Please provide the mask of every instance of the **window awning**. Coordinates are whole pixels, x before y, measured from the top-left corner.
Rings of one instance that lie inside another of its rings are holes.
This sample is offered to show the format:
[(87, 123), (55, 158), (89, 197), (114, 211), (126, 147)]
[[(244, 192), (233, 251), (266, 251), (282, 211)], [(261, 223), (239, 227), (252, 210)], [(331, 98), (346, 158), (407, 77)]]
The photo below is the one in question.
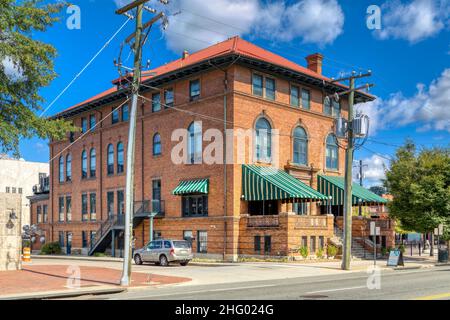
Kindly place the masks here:
[[(344, 193), (345, 179), (341, 177), (318, 175), (318, 191), (325, 195), (332, 197), (331, 205), (344, 205)], [(360, 186), (359, 184), (353, 183), (352, 186), (352, 205), (357, 206), (360, 202), (362, 205), (375, 204), (383, 204), (387, 203), (387, 200)]]
[(292, 199), (301, 199), (319, 201), (328, 199), (327, 197), (285, 172), (274, 167), (266, 167), (254, 165), (242, 165), (242, 188), (243, 200), (248, 201), (277, 200)]
[(208, 194), (209, 192), (209, 179), (203, 179), (199, 180), (193, 180), (181, 181), (180, 183), (172, 192), (173, 195), (199, 194)]

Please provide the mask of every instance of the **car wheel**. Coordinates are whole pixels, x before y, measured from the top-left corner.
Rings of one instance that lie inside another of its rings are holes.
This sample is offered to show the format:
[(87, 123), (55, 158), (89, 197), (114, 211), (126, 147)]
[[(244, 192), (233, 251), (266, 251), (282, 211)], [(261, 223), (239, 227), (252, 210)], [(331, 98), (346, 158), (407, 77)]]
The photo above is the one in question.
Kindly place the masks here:
[(143, 263), (143, 262), (140, 256), (139, 255), (135, 255), (134, 260), (136, 265), (142, 265)]
[(161, 266), (165, 267), (169, 265), (169, 262), (166, 256), (165, 255), (161, 255), (159, 261), (160, 266)]
[(188, 265), (189, 263), (189, 261), (184, 261), (186, 262), (181, 262), (180, 265), (183, 266), (183, 267)]

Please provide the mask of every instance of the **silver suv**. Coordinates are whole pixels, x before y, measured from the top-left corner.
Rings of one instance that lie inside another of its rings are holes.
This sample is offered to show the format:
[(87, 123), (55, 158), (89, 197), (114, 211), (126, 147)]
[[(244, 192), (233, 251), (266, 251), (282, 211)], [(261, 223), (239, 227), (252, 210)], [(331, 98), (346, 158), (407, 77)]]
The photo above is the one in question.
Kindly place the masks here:
[(186, 266), (193, 258), (191, 246), (189, 242), (184, 240), (167, 240), (163, 239), (161, 240), (156, 240), (149, 243), (148, 245), (141, 249), (136, 250), (133, 257), (136, 264), (141, 265), (145, 262), (155, 263), (164, 266), (168, 266), (171, 262), (175, 262), (180, 263), (181, 266)]

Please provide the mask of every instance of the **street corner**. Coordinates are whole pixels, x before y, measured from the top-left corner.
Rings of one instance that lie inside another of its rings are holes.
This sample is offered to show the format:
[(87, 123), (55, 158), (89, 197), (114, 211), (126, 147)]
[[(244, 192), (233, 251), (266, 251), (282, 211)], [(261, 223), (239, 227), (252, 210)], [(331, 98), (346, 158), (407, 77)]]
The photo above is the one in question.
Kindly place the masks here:
[[(0, 286), (2, 289), (0, 299), (38, 299), (49, 298), (89, 294), (100, 294), (104, 291), (106, 292), (113, 291), (120, 288), (121, 271), (109, 268), (69, 265), (37, 265), (25, 264), (21, 270), (15, 271), (8, 271), (0, 273)], [(137, 288), (142, 287), (147, 288), (153, 286), (160, 286), (190, 282), (191, 278), (161, 275), (151, 273), (133, 272), (131, 286), (128, 288)]]

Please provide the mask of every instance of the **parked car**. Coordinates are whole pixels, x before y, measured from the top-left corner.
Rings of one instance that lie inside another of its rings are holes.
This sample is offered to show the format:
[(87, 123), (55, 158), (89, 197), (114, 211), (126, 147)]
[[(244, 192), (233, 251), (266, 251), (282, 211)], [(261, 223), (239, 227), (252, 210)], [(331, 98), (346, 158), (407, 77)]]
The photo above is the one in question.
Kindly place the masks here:
[(171, 262), (178, 263), (182, 266), (187, 266), (192, 259), (193, 258), (191, 245), (188, 241), (182, 240), (167, 240), (164, 239), (160, 240), (151, 241), (148, 245), (143, 248), (136, 250), (133, 257), (136, 264), (141, 265), (145, 262), (158, 264), (162, 266), (168, 266)]

